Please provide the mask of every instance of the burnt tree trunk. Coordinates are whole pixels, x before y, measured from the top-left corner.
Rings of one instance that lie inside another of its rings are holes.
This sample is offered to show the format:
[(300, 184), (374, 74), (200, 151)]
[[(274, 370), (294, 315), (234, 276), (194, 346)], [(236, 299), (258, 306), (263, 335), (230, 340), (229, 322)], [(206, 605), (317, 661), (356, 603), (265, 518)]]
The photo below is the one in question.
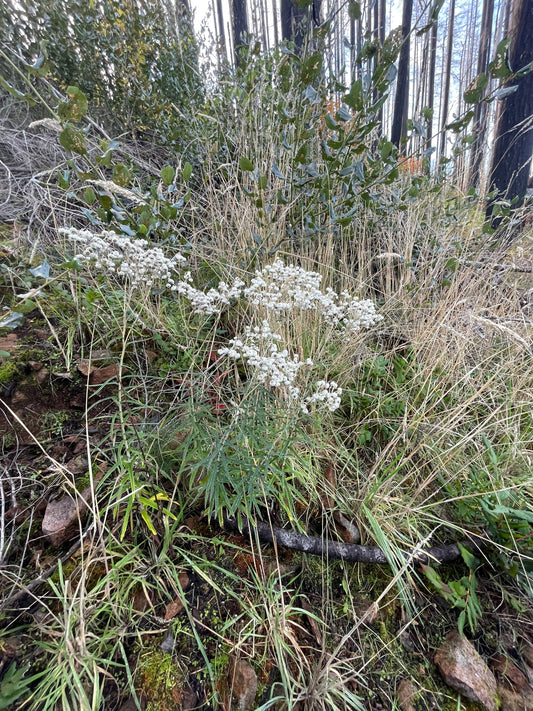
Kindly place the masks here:
[(248, 24), (246, 0), (232, 0), (233, 39), (234, 45), (234, 52), (235, 64), (237, 67), (241, 63), (242, 53), (245, 40), (248, 34)]
[[(489, 182), (492, 189), (497, 189), (501, 195), (508, 198), (519, 197), (518, 205), (522, 203), (527, 190), (529, 173), (533, 151), (533, 71), (520, 78), (511, 80), (507, 86), (517, 86), (517, 91), (502, 100), (497, 118), (495, 140)], [(516, 72), (533, 60), (533, 43), (532, 39), (533, 17), (533, 2), (529, 0), (514, 0), (511, 12), (508, 36), (511, 40), (509, 58), (512, 71)], [(492, 212), (492, 207), (488, 205), (488, 212)]]
[(409, 34), (410, 36), (413, 5), (413, 0), (404, 0), (402, 22), (402, 45), (400, 50), (398, 66), (398, 73), (396, 83), (396, 89), (391, 137), (391, 140), (399, 149), (401, 141), (406, 135), (409, 91), (409, 65), (410, 45)]

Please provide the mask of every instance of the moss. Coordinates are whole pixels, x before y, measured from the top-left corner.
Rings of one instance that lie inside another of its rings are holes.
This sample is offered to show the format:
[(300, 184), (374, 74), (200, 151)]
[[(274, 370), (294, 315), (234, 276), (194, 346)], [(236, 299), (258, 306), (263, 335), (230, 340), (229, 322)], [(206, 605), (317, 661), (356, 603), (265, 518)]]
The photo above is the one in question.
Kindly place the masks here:
[(186, 676), (186, 672), (174, 660), (171, 655), (161, 652), (159, 648), (153, 647), (141, 652), (136, 672), (136, 689), (138, 694), (147, 701), (146, 711), (168, 711), (179, 707)]
[(19, 368), (16, 363), (12, 360), (5, 360), (7, 361), (0, 366), (0, 387), (9, 385), (17, 380), (21, 375)]

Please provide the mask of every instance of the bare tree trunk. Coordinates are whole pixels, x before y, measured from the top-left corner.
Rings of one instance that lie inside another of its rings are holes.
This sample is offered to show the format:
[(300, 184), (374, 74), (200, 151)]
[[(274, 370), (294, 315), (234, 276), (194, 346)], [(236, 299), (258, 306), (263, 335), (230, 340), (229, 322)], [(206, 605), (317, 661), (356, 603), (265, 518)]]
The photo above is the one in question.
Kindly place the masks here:
[(431, 29), (430, 44), (430, 49), (428, 77), (428, 100), (427, 104), (428, 112), (428, 116), (426, 124), (426, 129), (427, 133), (425, 149), (428, 163), (428, 172), (430, 171), (431, 163), (432, 136), (433, 130), (433, 123), (435, 80), (436, 57), (438, 25), (436, 20)]
[(235, 64), (237, 67), (241, 62), (241, 53), (245, 37), (249, 34), (246, 0), (232, 0), (233, 20), (233, 37)]
[(445, 72), (443, 99), (441, 114), (441, 131), (439, 157), (445, 155), (446, 139), (446, 130), (449, 102), (451, 75), (451, 68), (453, 47), (455, 8), (455, 0), (450, 0), (448, 24), (447, 41)]
[[(484, 149), (486, 126), (487, 106), (485, 102), (478, 102), (475, 107), (473, 126), (474, 141), (471, 153), (471, 162), (469, 174), (469, 185), (472, 187), (478, 187), (480, 183), (480, 171)], [(492, 29), (492, 25), (494, 10), (494, 0), (484, 0), (482, 15), (481, 33), (480, 35), (477, 68), (477, 74), (483, 73), (487, 71), (491, 49)]]
[(403, 42), (400, 51), (396, 84), (396, 92), (395, 96), (393, 121), (391, 133), (391, 140), (398, 148), (400, 147), (401, 139), (406, 136), (406, 130), (408, 109), (409, 91), (409, 36), (411, 29), (411, 25), (413, 5), (413, 0), (404, 0), (402, 22), (402, 38)]
[(227, 61), (227, 48), (222, 5), (222, 0), (216, 0), (216, 15), (218, 22), (218, 26), (217, 30), (219, 45), (219, 50), (223, 58)]
[[(517, 90), (502, 101), (497, 119), (490, 177), (490, 185), (508, 198), (519, 197), (519, 204), (523, 201), (527, 188), (529, 172), (533, 153), (533, 71), (518, 80), (511, 80), (507, 86), (517, 86)], [(533, 25), (533, 2), (529, 0), (514, 0), (511, 12), (508, 35), (511, 41), (509, 58), (511, 69), (515, 72), (533, 61), (533, 43), (531, 39), (531, 29)], [(487, 211), (491, 213), (491, 205)]]

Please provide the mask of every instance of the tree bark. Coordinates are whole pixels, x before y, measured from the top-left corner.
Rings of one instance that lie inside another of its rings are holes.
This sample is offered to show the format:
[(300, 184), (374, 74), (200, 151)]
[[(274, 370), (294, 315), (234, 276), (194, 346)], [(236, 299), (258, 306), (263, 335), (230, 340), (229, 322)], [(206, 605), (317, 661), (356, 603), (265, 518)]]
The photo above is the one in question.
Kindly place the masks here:
[(246, 0), (232, 0), (233, 22), (233, 35), (234, 49), (235, 65), (239, 66), (241, 62), (241, 52), (244, 45), (244, 40), (248, 33), (248, 22)]
[[(474, 141), (471, 153), (471, 162), (469, 174), (469, 185), (472, 187), (478, 187), (480, 183), (480, 172), (484, 150), (486, 127), (487, 106), (485, 102), (479, 102), (475, 107), (473, 126), (473, 131)], [(481, 30), (479, 45), (477, 68), (477, 74), (484, 73), (487, 71), (491, 49), (492, 29), (492, 25), (494, 10), (494, 0), (484, 0), (483, 6)]]
[(413, 5), (413, 0), (404, 0), (402, 22), (402, 45), (400, 50), (394, 107), (393, 121), (391, 135), (391, 140), (399, 149), (401, 141), (406, 135), (409, 92), (409, 63), (410, 45), (409, 36), (411, 29), (411, 25)]
[(447, 40), (445, 72), (443, 99), (442, 109), (441, 113), (442, 119), (440, 143), (439, 158), (445, 155), (446, 139), (446, 128), (449, 102), (451, 75), (451, 69), (453, 45), (455, 10), (455, 0), (450, 0)]
[[(518, 205), (522, 203), (527, 190), (529, 172), (533, 150), (533, 71), (522, 78), (511, 80), (507, 86), (517, 86), (516, 92), (502, 100), (497, 117), (494, 146), (489, 183), (492, 189), (497, 189), (501, 195), (507, 198), (519, 197)], [(529, 0), (515, 0), (512, 6), (508, 36), (511, 40), (509, 58), (512, 71), (516, 72), (533, 60), (533, 43), (531, 34), (533, 26), (533, 2)], [(492, 213), (492, 206), (488, 205), (488, 213)]]

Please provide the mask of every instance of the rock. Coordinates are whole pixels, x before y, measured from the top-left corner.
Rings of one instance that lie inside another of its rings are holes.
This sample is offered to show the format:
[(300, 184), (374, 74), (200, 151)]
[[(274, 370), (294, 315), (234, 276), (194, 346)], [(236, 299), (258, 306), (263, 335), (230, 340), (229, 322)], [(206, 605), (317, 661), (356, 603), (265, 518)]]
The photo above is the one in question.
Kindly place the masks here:
[(87, 456), (84, 454), (79, 454), (79, 455), (68, 461), (65, 466), (69, 471), (72, 475), (76, 476), (88, 473), (88, 468), (89, 464)]
[(398, 686), (397, 695), (399, 708), (403, 711), (415, 711), (414, 701), (418, 693), (413, 683), (409, 680), (403, 679)]
[(496, 711), (498, 702), (496, 679), (483, 660), (469, 641), (456, 630), (448, 634), (444, 643), (436, 652), (434, 660), (447, 685), (458, 691), (468, 699), (480, 704), (489, 711)]
[(79, 522), (85, 516), (87, 508), (87, 502), (91, 495), (91, 489), (89, 486), (79, 495), (75, 498), (70, 495), (66, 495), (59, 499), (48, 502), (44, 515), (42, 525), (42, 529), (43, 533), (53, 545), (58, 546), (69, 540), (79, 532)]
[(498, 692), (501, 702), (500, 711), (531, 711), (533, 708), (533, 690), (529, 686), (520, 692), (512, 691), (506, 686), (502, 686), (498, 685)]
[(182, 612), (185, 606), (181, 598), (177, 597), (166, 605), (164, 617), (163, 620), (168, 621), (172, 619)]
[(254, 708), (255, 699), (257, 692), (258, 679), (254, 670), (247, 661), (240, 659), (235, 662), (229, 677), (229, 685), (238, 702), (239, 711), (245, 711)]
[(490, 664), (492, 671), (501, 675), (506, 679), (507, 685), (513, 689), (520, 691), (528, 686), (528, 680), (524, 674), (506, 657), (502, 654), (495, 655)]
[(89, 377), (89, 381), (91, 385), (98, 385), (102, 384), (115, 377), (119, 375), (119, 368), (118, 364), (114, 364), (104, 367), (95, 369), (90, 373)]
[(198, 707), (198, 698), (196, 693), (190, 687), (186, 687), (182, 690), (181, 697), (181, 711), (191, 711)]
[(46, 381), (49, 376), (49, 370), (43, 367), (42, 366), (35, 374), (35, 381), (40, 385), (41, 385)]

